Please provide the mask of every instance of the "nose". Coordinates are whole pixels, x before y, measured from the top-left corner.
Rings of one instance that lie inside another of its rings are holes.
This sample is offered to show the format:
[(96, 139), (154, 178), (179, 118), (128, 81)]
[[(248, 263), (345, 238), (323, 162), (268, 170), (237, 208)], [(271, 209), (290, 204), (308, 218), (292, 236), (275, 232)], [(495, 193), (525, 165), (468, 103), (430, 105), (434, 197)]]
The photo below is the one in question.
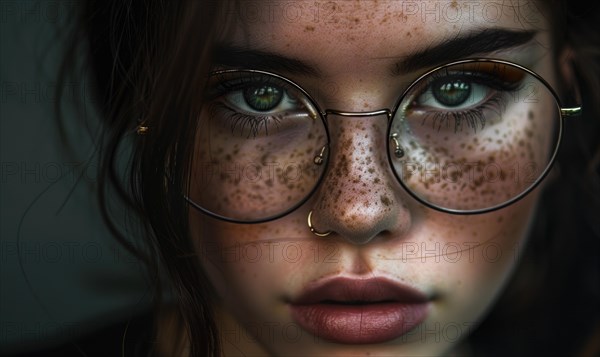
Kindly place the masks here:
[(387, 127), (387, 115), (367, 116), (341, 116), (329, 113), (327, 120), (331, 138), (329, 154), (329, 166), (317, 195), (313, 210), (313, 224), (321, 231), (330, 231), (357, 245), (365, 244), (382, 234), (402, 234), (410, 228), (412, 214), (405, 203), (406, 194), (402, 195), (402, 189), (394, 177), (387, 159), (388, 142), (385, 134)]

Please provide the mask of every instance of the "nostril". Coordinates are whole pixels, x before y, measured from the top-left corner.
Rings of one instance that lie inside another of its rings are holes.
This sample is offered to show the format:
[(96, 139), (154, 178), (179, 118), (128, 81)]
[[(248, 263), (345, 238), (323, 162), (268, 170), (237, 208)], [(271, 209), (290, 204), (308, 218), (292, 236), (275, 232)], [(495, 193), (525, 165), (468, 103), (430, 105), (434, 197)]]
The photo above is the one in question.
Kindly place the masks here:
[(357, 204), (350, 203), (341, 208), (334, 221), (330, 223), (330, 226), (341, 235), (356, 244), (363, 244), (368, 242), (376, 236), (386, 232), (395, 231), (399, 230), (399, 212), (396, 205), (392, 205), (386, 206), (374, 199), (371, 203), (364, 202)]

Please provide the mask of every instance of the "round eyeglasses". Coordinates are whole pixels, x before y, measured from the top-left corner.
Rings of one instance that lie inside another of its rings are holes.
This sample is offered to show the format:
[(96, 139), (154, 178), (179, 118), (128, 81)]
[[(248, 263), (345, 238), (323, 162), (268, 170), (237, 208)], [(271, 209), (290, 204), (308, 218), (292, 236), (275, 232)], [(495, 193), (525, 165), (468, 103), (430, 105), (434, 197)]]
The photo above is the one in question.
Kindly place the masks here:
[(286, 215), (301, 205), (314, 193), (325, 174), (329, 158), (330, 138), (327, 123), (330, 115), (353, 117), (386, 116), (388, 121), (387, 140), (387, 157), (393, 173), (402, 187), (414, 198), (430, 208), (453, 214), (476, 214), (496, 210), (513, 203), (523, 197), (539, 184), (549, 171), (556, 156), (562, 136), (564, 117), (580, 114), (581, 107), (561, 108), (556, 94), (545, 80), (529, 69), (507, 61), (491, 59), (468, 59), (454, 62), (432, 69), (415, 80), (400, 96), (393, 108), (367, 112), (346, 112), (332, 109), (322, 110), (306, 90), (283, 76), (259, 70), (224, 70), (213, 72), (208, 80), (206, 105), (200, 116), (186, 198), (194, 207), (211, 216), (231, 222), (254, 223), (269, 221)]

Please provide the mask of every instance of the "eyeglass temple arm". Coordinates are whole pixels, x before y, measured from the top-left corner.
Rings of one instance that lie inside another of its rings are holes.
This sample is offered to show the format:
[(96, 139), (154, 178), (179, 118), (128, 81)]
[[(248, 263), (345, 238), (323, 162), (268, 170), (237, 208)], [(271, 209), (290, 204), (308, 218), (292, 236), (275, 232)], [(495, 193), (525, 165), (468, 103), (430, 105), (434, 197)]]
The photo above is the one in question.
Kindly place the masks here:
[(582, 107), (580, 106), (576, 107), (566, 108), (560, 108), (561, 114), (564, 117), (572, 117), (581, 115), (582, 111)]

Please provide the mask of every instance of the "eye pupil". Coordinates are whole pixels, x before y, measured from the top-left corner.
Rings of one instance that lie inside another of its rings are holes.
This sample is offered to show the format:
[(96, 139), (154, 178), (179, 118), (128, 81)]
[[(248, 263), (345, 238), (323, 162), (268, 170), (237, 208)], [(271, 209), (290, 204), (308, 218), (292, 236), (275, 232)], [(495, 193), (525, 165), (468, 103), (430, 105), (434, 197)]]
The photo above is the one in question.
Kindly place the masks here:
[(267, 85), (263, 85), (259, 86), (251, 86), (245, 89), (243, 93), (246, 103), (252, 108), (258, 111), (268, 111), (274, 108), (281, 102), (283, 95), (282, 91), (276, 87)]
[(471, 85), (458, 79), (450, 81), (445, 80), (444, 82), (434, 84), (432, 93), (437, 101), (446, 106), (451, 107), (457, 106), (463, 104), (469, 97), (471, 93)]

